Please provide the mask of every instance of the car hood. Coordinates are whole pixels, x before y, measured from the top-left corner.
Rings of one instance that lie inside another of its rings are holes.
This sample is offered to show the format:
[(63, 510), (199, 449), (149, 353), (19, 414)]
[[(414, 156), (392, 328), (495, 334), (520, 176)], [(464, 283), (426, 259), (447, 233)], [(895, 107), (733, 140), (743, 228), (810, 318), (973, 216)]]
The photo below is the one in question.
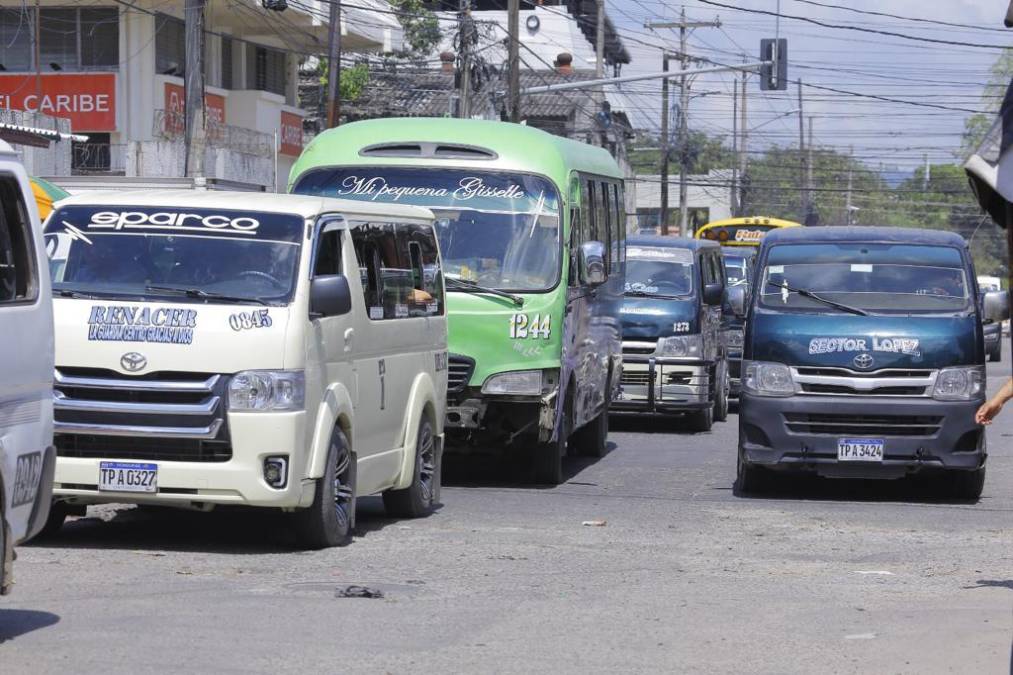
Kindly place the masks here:
[(914, 316), (870, 316), (795, 314), (782, 314), (754, 312), (747, 328), (745, 358), (807, 366), (829, 366), (871, 371), (887, 368), (933, 369), (957, 365), (977, 365), (983, 361), (982, 340), (975, 315), (918, 317)]
[(690, 299), (682, 300), (655, 298), (625, 297), (623, 301), (621, 312), (622, 332), (624, 340), (653, 339), (675, 335), (675, 323), (688, 324), (688, 330), (680, 330), (677, 334), (690, 334), (700, 332), (696, 300)]

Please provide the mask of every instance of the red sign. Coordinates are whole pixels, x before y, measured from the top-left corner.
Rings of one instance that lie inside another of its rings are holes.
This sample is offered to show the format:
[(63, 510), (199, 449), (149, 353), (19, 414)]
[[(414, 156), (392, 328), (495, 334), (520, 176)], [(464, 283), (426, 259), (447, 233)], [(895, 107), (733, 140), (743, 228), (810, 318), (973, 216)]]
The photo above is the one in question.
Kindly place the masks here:
[(279, 152), (282, 154), (296, 156), (301, 154), (303, 146), (303, 132), (302, 119), (299, 115), (286, 111), (282, 111), (280, 115), (280, 140)]
[[(166, 81), (164, 88), (165, 131), (172, 134), (183, 134), (185, 126), (185, 87)], [(205, 93), (205, 105), (206, 123), (209, 131), (222, 128), (225, 123), (225, 110), (226, 102), (224, 97), (216, 94)]]
[(116, 75), (112, 73), (92, 73), (74, 74), (48, 73), (39, 75), (38, 83), (36, 74), (0, 74), (0, 107), (8, 109), (35, 112), (52, 116), (70, 119), (73, 132), (97, 132), (116, 131)]

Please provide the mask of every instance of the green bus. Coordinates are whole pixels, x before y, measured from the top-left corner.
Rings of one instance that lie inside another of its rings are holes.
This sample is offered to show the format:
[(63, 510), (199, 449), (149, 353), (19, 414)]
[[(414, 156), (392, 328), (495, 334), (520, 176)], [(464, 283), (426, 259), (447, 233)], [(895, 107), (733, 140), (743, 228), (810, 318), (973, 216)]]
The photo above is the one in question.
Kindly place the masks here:
[[(388, 118), (351, 123), (322, 133), (311, 142), (292, 168), (288, 189), (294, 193), (423, 206), (434, 210), (441, 251), (449, 320), (447, 437), (449, 449), (464, 452), (501, 448), (529, 466), (535, 482), (557, 484), (563, 481), (563, 457), (568, 453), (599, 457), (605, 453), (609, 405), (618, 391), (621, 369), (621, 331), (619, 319), (625, 275), (624, 175), (608, 151), (522, 125), (490, 121), (441, 118)], [(390, 278), (398, 278), (400, 270), (390, 269)]]

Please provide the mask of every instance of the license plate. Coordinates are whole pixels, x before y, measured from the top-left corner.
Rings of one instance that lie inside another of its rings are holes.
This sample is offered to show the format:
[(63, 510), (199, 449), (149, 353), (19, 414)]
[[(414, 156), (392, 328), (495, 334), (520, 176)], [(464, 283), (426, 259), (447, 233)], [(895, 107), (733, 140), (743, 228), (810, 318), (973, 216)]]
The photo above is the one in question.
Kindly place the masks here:
[(838, 440), (838, 461), (851, 461), (882, 462), (884, 455), (884, 441), (881, 439), (861, 439), (849, 438)]
[(112, 462), (102, 461), (100, 465), (98, 490), (102, 491), (153, 493), (157, 492), (157, 465), (152, 463)]

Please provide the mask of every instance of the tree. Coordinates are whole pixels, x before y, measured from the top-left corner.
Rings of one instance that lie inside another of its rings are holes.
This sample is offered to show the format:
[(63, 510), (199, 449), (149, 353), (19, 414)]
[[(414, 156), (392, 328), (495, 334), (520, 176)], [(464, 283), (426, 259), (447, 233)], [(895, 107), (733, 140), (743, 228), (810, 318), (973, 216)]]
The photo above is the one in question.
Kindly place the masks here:
[(397, 12), (398, 19), (404, 31), (405, 50), (396, 55), (412, 59), (422, 59), (429, 55), (440, 42), (441, 36), (438, 19), (435, 13), (426, 8), (426, 3), (422, 0), (391, 0), (390, 4)]
[(971, 115), (965, 121), (965, 129), (962, 140), (960, 159), (968, 156), (978, 148), (994, 121), (1003, 97), (1013, 77), (1013, 54), (1008, 50), (1004, 50), (993, 64), (990, 70), (990, 77), (984, 88), (981, 97), (982, 106), (986, 112)]

